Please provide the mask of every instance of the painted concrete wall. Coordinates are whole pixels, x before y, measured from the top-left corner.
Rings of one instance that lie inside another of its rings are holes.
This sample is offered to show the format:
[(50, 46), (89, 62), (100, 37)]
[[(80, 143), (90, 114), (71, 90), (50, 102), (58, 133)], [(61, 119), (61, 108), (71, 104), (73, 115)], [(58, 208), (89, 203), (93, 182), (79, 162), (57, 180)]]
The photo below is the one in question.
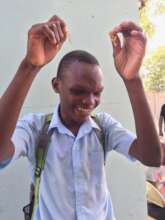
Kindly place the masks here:
[[(57, 101), (57, 97), (54, 94), (50, 84), (51, 78), (55, 75), (57, 64), (62, 55), (71, 50), (76, 49), (85, 49), (96, 55), (100, 62), (104, 72), (105, 78), (105, 89), (101, 105), (97, 111), (103, 110), (110, 113), (119, 120), (129, 129), (134, 130), (132, 113), (126, 91), (122, 83), (113, 66), (112, 53), (112, 49), (107, 34), (113, 27), (124, 19), (138, 21), (138, 16), (137, 1), (129, 0), (106, 0), (102, 1), (96, 0), (86, 0), (82, 1), (76, 0), (40, 0), (30, 1), (17, 0), (13, 1), (7, 0), (1, 4), (0, 11), (0, 25), (1, 29), (0, 44), (0, 59), (1, 63), (0, 74), (0, 95), (3, 92), (12, 78), (21, 60), (25, 54), (26, 49), (27, 31), (32, 24), (45, 21), (54, 14), (59, 15), (65, 19), (68, 24), (70, 32), (70, 39), (56, 59), (50, 64), (42, 70), (38, 77), (33, 84), (25, 103), (21, 115), (30, 112), (48, 112), (53, 111), (54, 106)], [(107, 176), (108, 182), (112, 196), (117, 218), (119, 220), (141, 220), (146, 219), (146, 207), (145, 194), (144, 177), (141, 166), (136, 163), (132, 164), (121, 156), (113, 152), (109, 158), (107, 165)], [(13, 219), (22, 220), (21, 208), (28, 200), (29, 182), (27, 161), (20, 159), (19, 161), (4, 170), (0, 172), (0, 219), (6, 220)]]

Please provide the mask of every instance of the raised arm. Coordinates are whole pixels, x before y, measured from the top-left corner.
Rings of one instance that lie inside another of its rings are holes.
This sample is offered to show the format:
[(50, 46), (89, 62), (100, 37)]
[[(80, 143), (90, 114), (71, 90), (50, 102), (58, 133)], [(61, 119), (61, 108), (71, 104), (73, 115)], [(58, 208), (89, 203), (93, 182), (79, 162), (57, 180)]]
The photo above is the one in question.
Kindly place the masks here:
[[(110, 36), (112, 41), (114, 60), (115, 65), (118, 72), (123, 80), (128, 92), (134, 115), (135, 124), (136, 128), (137, 139), (133, 142), (130, 148), (130, 154), (139, 160), (144, 164), (150, 166), (160, 166), (161, 160), (162, 162), (161, 146), (154, 123), (148, 104), (146, 99), (142, 81), (139, 74), (139, 70), (145, 53), (146, 39), (143, 33), (141, 28), (132, 22), (127, 21), (122, 23), (116, 27), (110, 32)], [(122, 34), (123, 40), (122, 45), (118, 33)]]
[(54, 15), (50, 20), (44, 23), (37, 24), (31, 27), (28, 34), (28, 42), (26, 55), (19, 67), (12, 81), (9, 86), (0, 100), (0, 161), (6, 160), (12, 156), (14, 152), (14, 149), (11, 141), (11, 137), (15, 128), (20, 112), (26, 96), (30, 88), (32, 83), (40, 69), (54, 58), (62, 46), (67, 37), (67, 31), (65, 22), (58, 17)]

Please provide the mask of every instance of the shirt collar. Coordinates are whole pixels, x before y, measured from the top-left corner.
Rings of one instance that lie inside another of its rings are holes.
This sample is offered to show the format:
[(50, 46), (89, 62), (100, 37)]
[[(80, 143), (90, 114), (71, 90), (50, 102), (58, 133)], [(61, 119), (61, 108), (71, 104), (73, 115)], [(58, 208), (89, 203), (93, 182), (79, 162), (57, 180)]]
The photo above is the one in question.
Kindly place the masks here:
[[(59, 115), (59, 103), (55, 108), (51, 122), (49, 126), (49, 127), (48, 131), (52, 129), (57, 128), (60, 133), (63, 133), (68, 134), (72, 136), (73, 136), (72, 132), (67, 128), (65, 126), (62, 122)], [(89, 119), (85, 122), (84, 122), (80, 128), (80, 129), (82, 128), (83, 129), (83, 133), (87, 133), (93, 128), (99, 130), (100, 130), (100, 128), (96, 122), (91, 118), (93, 117), (89, 117)]]

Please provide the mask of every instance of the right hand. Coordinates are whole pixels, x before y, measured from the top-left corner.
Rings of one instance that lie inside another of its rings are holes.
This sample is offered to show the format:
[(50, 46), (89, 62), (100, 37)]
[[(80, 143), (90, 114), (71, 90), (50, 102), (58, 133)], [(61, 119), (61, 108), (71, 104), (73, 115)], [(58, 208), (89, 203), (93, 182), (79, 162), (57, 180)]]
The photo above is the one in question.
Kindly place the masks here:
[(28, 36), (28, 40), (27, 51), (25, 59), (26, 61), (34, 66), (39, 67), (41, 67), (45, 65), (51, 61), (56, 55), (61, 48), (64, 42), (67, 38), (67, 28), (65, 22), (57, 16), (53, 16), (49, 21), (44, 23), (33, 25), (29, 31)]
[[(140, 26), (131, 21), (124, 21), (119, 25), (112, 30), (109, 34), (111, 38), (112, 42), (113, 49), (114, 61), (116, 69), (122, 78), (126, 81), (134, 79), (139, 78), (139, 71), (143, 58), (145, 54), (146, 43), (146, 39)], [(123, 38), (123, 44), (122, 42), (118, 34), (122, 34)]]

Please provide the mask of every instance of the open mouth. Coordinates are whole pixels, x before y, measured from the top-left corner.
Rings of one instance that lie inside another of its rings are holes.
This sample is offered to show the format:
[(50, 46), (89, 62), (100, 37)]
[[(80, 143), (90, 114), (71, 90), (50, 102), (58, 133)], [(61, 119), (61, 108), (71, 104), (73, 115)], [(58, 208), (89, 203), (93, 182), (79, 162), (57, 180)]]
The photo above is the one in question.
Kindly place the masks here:
[(90, 115), (90, 114), (93, 109), (94, 108), (87, 108), (81, 107), (77, 107), (76, 109), (76, 113), (83, 115)]

